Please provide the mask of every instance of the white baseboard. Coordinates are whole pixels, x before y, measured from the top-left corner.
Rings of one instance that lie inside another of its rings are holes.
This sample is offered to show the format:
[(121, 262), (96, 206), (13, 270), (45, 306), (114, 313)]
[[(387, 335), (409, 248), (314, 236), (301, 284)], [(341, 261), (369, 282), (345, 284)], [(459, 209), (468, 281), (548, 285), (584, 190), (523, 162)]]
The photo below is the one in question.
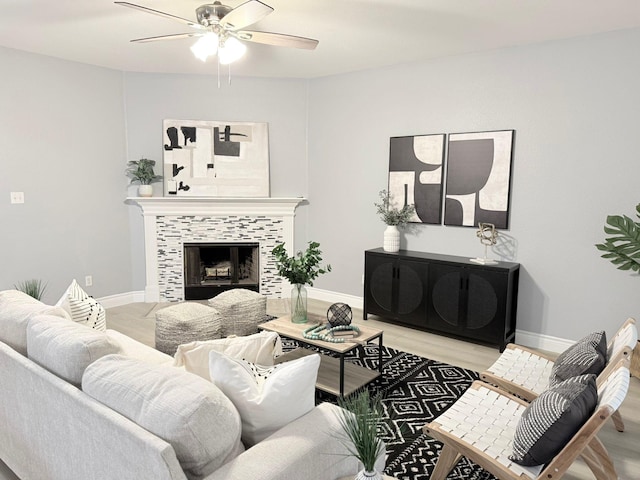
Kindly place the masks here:
[(95, 299), (105, 308), (111, 308), (129, 304), (130, 303), (136, 303), (145, 301), (145, 295), (144, 291), (134, 291), (130, 292), (112, 295)]
[(562, 352), (575, 343), (574, 341), (552, 336), (536, 333), (519, 330), (516, 330), (516, 343), (524, 346), (558, 353)]
[(334, 303), (340, 302), (348, 304), (351, 308), (363, 309), (363, 298), (358, 296), (349, 295), (331, 291), (324, 290), (313, 287), (307, 287), (308, 293), (308, 297), (319, 300)]
[[(558, 353), (563, 351), (574, 343), (574, 341), (548, 335), (530, 332), (521, 330), (516, 330), (516, 343), (525, 346)], [(337, 292), (320, 289), (313, 287), (307, 287), (309, 298), (334, 303), (340, 302), (348, 304), (353, 308), (359, 309), (363, 309), (363, 298), (358, 296), (350, 295)], [(137, 302), (145, 302), (145, 291), (134, 291), (125, 293), (108, 296), (97, 299), (105, 308), (111, 308)]]

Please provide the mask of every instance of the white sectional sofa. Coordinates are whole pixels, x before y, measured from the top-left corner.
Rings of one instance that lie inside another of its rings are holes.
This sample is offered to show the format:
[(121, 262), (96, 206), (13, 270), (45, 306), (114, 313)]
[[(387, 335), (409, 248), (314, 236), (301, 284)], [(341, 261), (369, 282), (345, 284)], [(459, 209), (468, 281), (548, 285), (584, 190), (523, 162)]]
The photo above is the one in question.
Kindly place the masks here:
[[(349, 456), (338, 437), (337, 405), (323, 403), (246, 451), (240, 442), (239, 417), (231, 402), (210, 382), (172, 366), (172, 358), (114, 331), (99, 332), (71, 321), (63, 310), (48, 306), (14, 290), (0, 291), (0, 458), (23, 480), (143, 480), (183, 480), (188, 479), (221, 480), (332, 480), (358, 472), (357, 460)], [(100, 384), (100, 380), (115, 373), (128, 389), (122, 398), (119, 390)], [(90, 387), (91, 396), (81, 388)], [(117, 405), (119, 412), (106, 405)]]

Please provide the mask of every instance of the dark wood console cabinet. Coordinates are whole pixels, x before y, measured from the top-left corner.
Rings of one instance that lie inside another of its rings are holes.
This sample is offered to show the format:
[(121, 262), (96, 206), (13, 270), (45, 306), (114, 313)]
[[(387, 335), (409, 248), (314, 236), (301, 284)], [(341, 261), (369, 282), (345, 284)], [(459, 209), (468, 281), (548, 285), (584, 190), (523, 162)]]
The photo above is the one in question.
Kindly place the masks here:
[(501, 262), (491, 265), (476, 264), (465, 257), (452, 256), (402, 250), (397, 253), (389, 253), (380, 248), (365, 251), (364, 320), (370, 314), (405, 325), (490, 345), (496, 346), (502, 351), (508, 343), (515, 340), (519, 263)]

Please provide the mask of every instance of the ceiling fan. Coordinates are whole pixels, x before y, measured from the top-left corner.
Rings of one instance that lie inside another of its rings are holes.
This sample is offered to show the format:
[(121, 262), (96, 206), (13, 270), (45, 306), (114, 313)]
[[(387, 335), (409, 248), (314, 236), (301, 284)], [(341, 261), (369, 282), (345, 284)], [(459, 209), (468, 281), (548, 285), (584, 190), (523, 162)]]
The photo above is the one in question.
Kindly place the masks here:
[(290, 47), (305, 49), (315, 49), (319, 41), (313, 39), (285, 34), (247, 30), (242, 30), (246, 27), (252, 25), (270, 14), (274, 9), (258, 0), (249, 0), (235, 8), (227, 6), (216, 0), (212, 3), (201, 5), (195, 10), (197, 21), (191, 20), (128, 2), (114, 2), (115, 4), (128, 7), (174, 20), (187, 25), (198, 31), (142, 38), (130, 40), (137, 43), (198, 37), (199, 39), (191, 48), (194, 55), (204, 61), (210, 56), (218, 54), (218, 59), (221, 64), (229, 64), (237, 60), (244, 54), (246, 47), (240, 40), (270, 45)]

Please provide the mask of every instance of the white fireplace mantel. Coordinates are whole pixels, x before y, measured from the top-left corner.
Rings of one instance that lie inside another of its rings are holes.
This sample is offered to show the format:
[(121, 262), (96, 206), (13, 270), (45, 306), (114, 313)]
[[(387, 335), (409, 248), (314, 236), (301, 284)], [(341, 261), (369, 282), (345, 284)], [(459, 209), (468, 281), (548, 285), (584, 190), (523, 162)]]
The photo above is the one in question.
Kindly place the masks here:
[(275, 197), (257, 198), (213, 197), (128, 197), (127, 203), (139, 204), (145, 216), (180, 215), (231, 215), (242, 214), (288, 216), (294, 216), (296, 207), (306, 199), (302, 197), (289, 197), (279, 198)]
[(279, 198), (273, 197), (262, 198), (208, 197), (128, 197), (125, 203), (137, 205), (141, 208), (144, 221), (145, 253), (146, 278), (145, 295), (145, 302), (157, 302), (162, 300), (159, 285), (158, 258), (158, 236), (157, 225), (158, 217), (181, 217), (190, 216), (213, 217), (246, 216), (277, 218), (282, 219), (283, 227), (283, 241), (287, 249), (291, 251), (294, 247), (294, 220), (296, 207), (306, 199), (302, 197)]

